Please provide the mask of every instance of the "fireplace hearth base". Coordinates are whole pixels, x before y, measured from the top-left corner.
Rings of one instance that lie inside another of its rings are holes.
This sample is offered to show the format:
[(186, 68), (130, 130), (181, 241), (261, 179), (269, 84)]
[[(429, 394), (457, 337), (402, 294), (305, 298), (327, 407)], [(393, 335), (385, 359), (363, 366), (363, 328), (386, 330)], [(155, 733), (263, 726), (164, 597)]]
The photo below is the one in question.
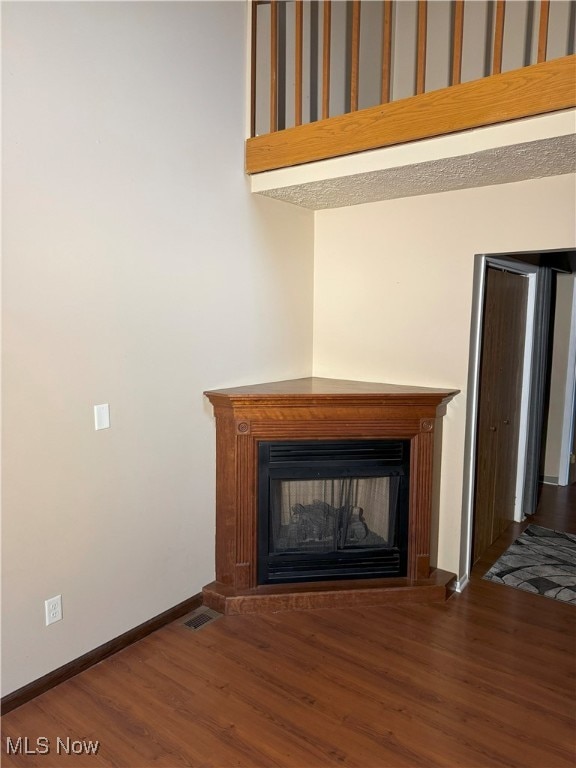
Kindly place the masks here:
[(450, 594), (456, 579), (454, 573), (432, 568), (429, 578), (412, 581), (406, 578), (316, 582), (278, 585), (262, 585), (253, 589), (239, 591), (229, 586), (214, 581), (203, 588), (204, 604), (217, 611), (228, 615), (264, 613), (291, 610), (304, 610), (330, 608), (345, 608), (412, 603), (419, 604), (445, 601)]
[[(265, 613), (278, 611), (444, 601), (449, 593), (454, 574), (430, 567), (430, 528), (435, 424), (445, 411), (445, 404), (458, 392), (449, 390), (315, 378), (309, 378), (205, 392), (214, 407), (216, 419), (217, 488), (216, 495), (216, 580), (203, 589), (205, 605), (225, 614)], [(354, 578), (286, 583), (259, 583), (258, 510), (258, 456), (261, 443), (319, 441), (342, 441), (399, 440), (409, 441), (408, 535), (406, 576)]]

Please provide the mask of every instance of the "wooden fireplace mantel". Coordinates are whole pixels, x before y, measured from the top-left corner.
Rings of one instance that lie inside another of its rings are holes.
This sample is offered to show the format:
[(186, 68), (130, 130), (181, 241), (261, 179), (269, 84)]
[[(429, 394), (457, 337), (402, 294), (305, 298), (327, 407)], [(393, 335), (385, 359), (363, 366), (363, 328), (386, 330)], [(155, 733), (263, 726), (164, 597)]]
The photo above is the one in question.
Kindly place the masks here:
[[(213, 406), (216, 419), (217, 484), (216, 491), (216, 580), (203, 589), (204, 603), (223, 613), (250, 613), (295, 609), (377, 604), (384, 602), (440, 600), (446, 598), (446, 586), (454, 575), (430, 567), (430, 526), (434, 431), (437, 419), (444, 415), (446, 403), (459, 391), (320, 378), (313, 377), (205, 392)], [(409, 509), (408, 576), (401, 578), (267, 585), (257, 585), (257, 453), (259, 441), (350, 439), (399, 438), (410, 440), (410, 484)]]

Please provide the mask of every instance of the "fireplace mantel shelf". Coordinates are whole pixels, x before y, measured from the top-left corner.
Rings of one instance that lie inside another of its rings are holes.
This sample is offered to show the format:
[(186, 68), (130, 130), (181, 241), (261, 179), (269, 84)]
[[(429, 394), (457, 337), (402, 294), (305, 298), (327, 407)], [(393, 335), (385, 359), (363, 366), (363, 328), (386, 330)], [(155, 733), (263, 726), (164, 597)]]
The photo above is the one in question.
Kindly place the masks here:
[(298, 379), (235, 387), (226, 389), (207, 391), (206, 395), (215, 406), (228, 404), (238, 406), (243, 405), (255, 407), (262, 405), (280, 404), (284, 407), (334, 404), (335, 405), (360, 404), (365, 405), (404, 404), (415, 405), (436, 402), (447, 402), (459, 391), (445, 389), (383, 383), (375, 383), (317, 377), (307, 377)]
[[(207, 605), (225, 613), (248, 613), (294, 609), (376, 604), (404, 600), (412, 602), (446, 599), (446, 586), (454, 575), (430, 568), (430, 529), (434, 435), (435, 420), (444, 414), (446, 404), (459, 391), (455, 390), (312, 377), (209, 391), (205, 393), (214, 407), (217, 433), (216, 554), (216, 581), (204, 587), (204, 600)], [(257, 583), (257, 495), (258, 477), (257, 454), (260, 441), (327, 440), (351, 440), (373, 438), (410, 440), (410, 468), (408, 556), (408, 570), (405, 578), (351, 580), (272, 585)]]

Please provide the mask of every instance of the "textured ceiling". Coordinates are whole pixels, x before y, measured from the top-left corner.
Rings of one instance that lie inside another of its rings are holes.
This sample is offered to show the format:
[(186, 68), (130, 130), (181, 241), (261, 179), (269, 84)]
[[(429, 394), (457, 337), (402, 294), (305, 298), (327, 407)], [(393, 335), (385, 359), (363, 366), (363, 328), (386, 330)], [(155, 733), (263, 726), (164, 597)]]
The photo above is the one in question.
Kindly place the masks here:
[(385, 200), (476, 187), (487, 186), (576, 172), (576, 135), (572, 134), (490, 149), (471, 154), (311, 182), (261, 191), (257, 193), (315, 210), (342, 207)]

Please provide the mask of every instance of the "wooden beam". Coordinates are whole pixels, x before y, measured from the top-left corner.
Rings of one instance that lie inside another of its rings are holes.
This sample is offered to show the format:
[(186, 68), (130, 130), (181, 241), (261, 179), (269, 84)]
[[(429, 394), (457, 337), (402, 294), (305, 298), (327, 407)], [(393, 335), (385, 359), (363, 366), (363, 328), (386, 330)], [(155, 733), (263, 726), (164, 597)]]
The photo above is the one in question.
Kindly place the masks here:
[(454, 7), (453, 23), (452, 52), (451, 82), (451, 86), (460, 84), (461, 80), (462, 50), (464, 15), (464, 0), (455, 0)]
[(322, 88), (322, 118), (325, 119), (329, 117), (330, 92), (331, 43), (331, 0), (325, 0), (323, 7), (323, 65)]
[(257, 61), (257, 12), (258, 4), (256, 0), (253, 0), (251, 8), (251, 61), (250, 94), (250, 137), (256, 136), (256, 83)]
[(418, 25), (417, 40), (416, 95), (423, 94), (425, 90), (426, 58), (427, 38), (427, 0), (419, 0), (418, 5)]
[(540, 5), (539, 33), (538, 38), (538, 50), (537, 59), (538, 63), (544, 62), (546, 60), (548, 32), (549, 12), (549, 0), (541, 0)]
[(497, 0), (496, 5), (496, 15), (494, 33), (493, 55), (492, 74), (501, 74), (504, 27), (505, 15), (505, 0)]
[(384, 0), (383, 17), (382, 48), (382, 64), (381, 87), (381, 103), (384, 104), (390, 102), (391, 88), (391, 62), (392, 40), (392, 0)]
[(550, 61), (379, 106), (266, 135), (250, 138), (246, 144), (246, 173), (256, 173), (403, 143), (570, 108), (576, 107), (576, 93), (574, 86), (576, 75), (576, 54)]
[(270, 50), (271, 54), (270, 65), (270, 132), (276, 132), (278, 125), (278, 9), (276, 0), (271, 0), (270, 25)]
[(303, 4), (302, 0), (296, 0), (295, 5), (295, 125), (302, 125), (302, 67), (303, 45)]
[(353, 112), (358, 109), (359, 68), (360, 32), (360, 0), (353, 0), (352, 5), (351, 49), (350, 93), (350, 111)]

